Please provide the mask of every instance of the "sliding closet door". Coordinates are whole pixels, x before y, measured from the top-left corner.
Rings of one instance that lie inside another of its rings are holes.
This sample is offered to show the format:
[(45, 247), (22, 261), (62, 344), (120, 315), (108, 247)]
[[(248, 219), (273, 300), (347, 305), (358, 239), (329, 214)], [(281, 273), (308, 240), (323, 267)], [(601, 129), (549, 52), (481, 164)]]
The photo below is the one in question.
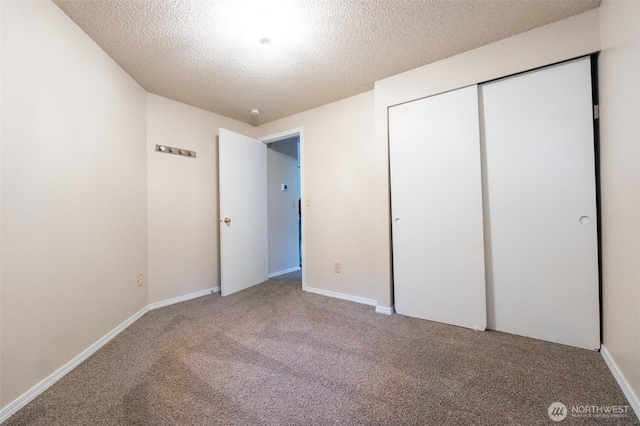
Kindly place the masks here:
[(482, 85), (480, 90), (485, 170), (485, 204), (486, 232), (488, 328), (511, 333), (589, 349), (599, 349), (599, 305), (594, 153), (590, 59), (581, 59)]
[(481, 330), (486, 328), (486, 314), (483, 241), (481, 178), (477, 85), (389, 108), (389, 113), (393, 254), (395, 309), (397, 313)]

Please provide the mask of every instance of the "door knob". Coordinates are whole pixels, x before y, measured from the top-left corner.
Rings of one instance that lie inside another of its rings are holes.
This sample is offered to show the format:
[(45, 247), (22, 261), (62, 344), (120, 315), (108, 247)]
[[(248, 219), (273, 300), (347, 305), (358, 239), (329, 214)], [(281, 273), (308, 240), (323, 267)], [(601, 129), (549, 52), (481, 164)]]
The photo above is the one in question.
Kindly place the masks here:
[(231, 223), (231, 219), (227, 217), (227, 218), (224, 219), (224, 223), (228, 224)]

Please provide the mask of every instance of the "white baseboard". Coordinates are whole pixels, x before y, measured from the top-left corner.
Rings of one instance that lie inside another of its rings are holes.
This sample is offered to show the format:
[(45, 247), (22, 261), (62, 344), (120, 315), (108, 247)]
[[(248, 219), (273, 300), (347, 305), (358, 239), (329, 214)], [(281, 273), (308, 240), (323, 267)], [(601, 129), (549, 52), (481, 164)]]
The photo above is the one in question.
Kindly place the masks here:
[(379, 313), (388, 315), (392, 315), (394, 312), (394, 306), (389, 307), (385, 307), (378, 305), (376, 305), (376, 312)]
[(327, 290), (310, 287), (305, 287), (303, 290), (308, 292), (326, 296), (341, 299), (363, 304), (373, 306), (377, 306), (377, 301), (375, 300), (365, 298), (346, 294), (341, 293)]
[(268, 278), (271, 278), (289, 273), (298, 271), (301, 269), (298, 265), (297, 267), (295, 267), (280, 271), (268, 274)]
[(63, 366), (5, 407), (0, 410), (0, 424), (2, 423), (50, 387), (116, 336), (150, 310), (156, 309), (199, 297), (220, 291), (220, 286), (150, 304), (146, 306), (128, 319), (119, 325), (85, 350)]
[(150, 306), (146, 306), (119, 325), (85, 350), (32, 388), (5, 407), (0, 410), (0, 423), (2, 423), (50, 387), (85, 360), (146, 313)]
[(608, 351), (605, 345), (601, 345), (600, 353), (626, 397), (635, 413), (636, 417), (640, 418), (640, 399), (634, 391), (623, 374), (620, 370)]
[(173, 298), (149, 304), (148, 306), (149, 310), (153, 310), (174, 304), (215, 293), (220, 291), (220, 286), (211, 288), (204, 290)]

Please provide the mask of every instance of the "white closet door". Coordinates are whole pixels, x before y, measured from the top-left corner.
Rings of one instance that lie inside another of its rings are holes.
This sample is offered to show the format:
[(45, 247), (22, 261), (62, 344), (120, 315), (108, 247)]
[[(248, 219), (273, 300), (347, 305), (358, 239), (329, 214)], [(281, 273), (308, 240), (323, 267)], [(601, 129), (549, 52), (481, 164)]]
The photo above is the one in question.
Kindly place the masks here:
[(483, 239), (480, 146), (479, 137), (477, 85), (389, 108), (389, 114), (394, 286), (396, 313), (481, 330), (486, 329), (486, 314)]
[(485, 194), (488, 328), (506, 332), (589, 349), (599, 349), (599, 303), (594, 154), (590, 62), (589, 58), (581, 59), (482, 85), (480, 89), (485, 163)]

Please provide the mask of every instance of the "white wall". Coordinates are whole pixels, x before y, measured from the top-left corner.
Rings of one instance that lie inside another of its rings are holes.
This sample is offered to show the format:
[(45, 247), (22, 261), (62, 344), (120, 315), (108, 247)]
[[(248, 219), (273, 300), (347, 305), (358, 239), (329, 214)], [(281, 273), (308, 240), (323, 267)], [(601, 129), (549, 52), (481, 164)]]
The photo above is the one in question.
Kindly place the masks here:
[[(291, 139), (270, 143), (267, 150), (267, 185), (268, 207), (268, 271), (270, 275), (289, 270), (299, 267), (298, 201), (300, 196), (300, 191), (298, 179), (298, 148), (299, 136)], [(288, 191), (282, 191), (280, 187), (283, 183), (288, 185)]]
[(640, 313), (640, 71), (640, 2), (614, 1), (605, 0), (600, 8), (600, 18), (602, 51), (599, 58), (601, 161), (601, 187), (603, 295), (603, 344), (636, 396), (636, 404), (640, 404)]
[(2, 12), (2, 78), (1, 143), (2, 147), (1, 268), (0, 406), (5, 406), (83, 351), (147, 304), (147, 286), (137, 287), (137, 275), (146, 272), (146, 213), (145, 92), (96, 45), (52, 2), (2, 1), (0, 5)]
[[(149, 302), (154, 303), (220, 286), (219, 251), (218, 192), (218, 148), (217, 135), (220, 127), (250, 136), (255, 136), (256, 128), (241, 122), (155, 95), (149, 94), (147, 98), (147, 110), (148, 216)], [(198, 157), (192, 158), (155, 152), (155, 144), (166, 145), (196, 151)]]
[[(306, 286), (336, 292), (367, 299), (375, 299), (375, 242), (371, 237), (375, 226), (372, 213), (376, 190), (370, 182), (375, 175), (374, 165), (371, 161), (371, 148), (373, 141), (373, 92), (368, 92), (259, 126), (259, 136), (267, 136), (299, 127), (303, 128), (302, 142), (303, 186), (302, 197), (312, 197), (312, 206), (303, 206), (303, 235), (305, 250), (303, 254), (303, 271)], [(342, 273), (333, 272), (333, 261), (342, 262)]]
[(374, 210), (374, 218), (370, 232), (374, 235), (376, 252), (375, 295), (379, 306), (390, 307), (392, 302), (389, 183), (388, 154), (388, 132), (387, 109), (391, 106), (489, 80), (599, 51), (599, 11), (595, 9), (590, 11), (437, 62), (376, 82), (375, 87), (375, 139), (367, 154), (373, 157), (375, 174), (368, 184), (376, 188), (375, 196), (368, 201)]

